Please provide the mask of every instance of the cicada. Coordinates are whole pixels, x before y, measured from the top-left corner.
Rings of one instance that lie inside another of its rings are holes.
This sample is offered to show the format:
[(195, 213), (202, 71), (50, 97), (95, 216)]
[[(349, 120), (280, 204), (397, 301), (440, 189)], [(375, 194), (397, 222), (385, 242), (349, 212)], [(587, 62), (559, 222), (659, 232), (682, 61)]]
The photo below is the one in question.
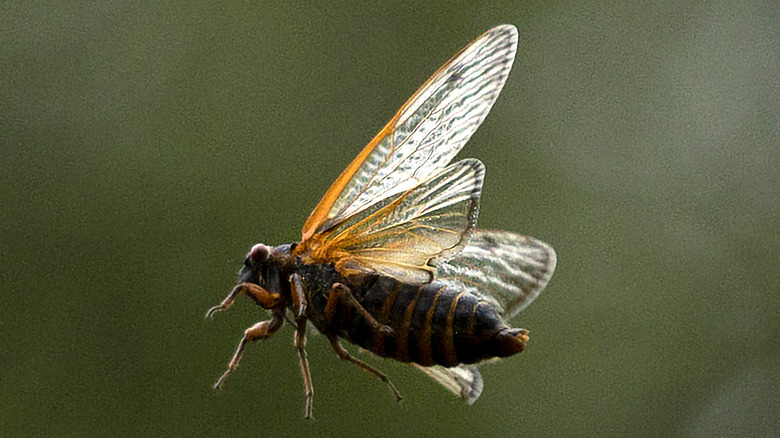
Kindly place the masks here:
[(509, 326), (506, 322), (534, 300), (548, 283), (557, 264), (553, 247), (535, 239), (508, 232), (477, 229), (478, 208), (486, 168), (478, 159), (452, 160), (487, 116), (507, 78), (517, 49), (517, 30), (511, 25), (500, 25), (478, 37), (435, 72), (339, 176), (304, 223), (300, 242), (275, 246), (255, 244), (246, 257), (236, 285), (221, 304), (210, 309), (206, 318), (231, 306), (235, 298), (243, 293), (269, 312), (270, 318), (247, 328), (225, 372), (214, 385), (218, 387), (237, 366), (247, 344), (272, 337), (287, 321), (295, 327), (294, 340), (305, 388), (305, 418), (312, 416), (313, 389), (305, 347), (307, 326), (311, 324), (326, 337), (338, 357), (356, 365), (383, 381), (399, 402), (402, 396), (384, 373), (350, 354), (342, 345), (343, 340), (386, 358), (411, 363), (471, 405), (480, 395), (484, 384), (476, 364), (520, 353), (529, 339), (527, 330)]

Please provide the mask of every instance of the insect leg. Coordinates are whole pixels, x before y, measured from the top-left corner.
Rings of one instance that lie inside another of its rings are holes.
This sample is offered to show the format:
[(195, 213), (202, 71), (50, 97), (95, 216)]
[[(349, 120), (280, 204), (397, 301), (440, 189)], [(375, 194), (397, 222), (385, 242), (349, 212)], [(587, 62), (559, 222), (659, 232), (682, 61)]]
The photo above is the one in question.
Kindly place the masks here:
[(298, 351), (299, 362), (305, 389), (306, 401), (305, 414), (304, 418), (308, 419), (312, 419), (312, 401), (314, 392), (305, 348), (306, 340), (306, 321), (300, 320), (298, 323), (298, 327), (295, 333), (294, 344)]
[(296, 321), (305, 314), (307, 303), (306, 297), (301, 276), (295, 273), (290, 276), (289, 280), (291, 285), (292, 295), (292, 310), (295, 317)]
[(346, 305), (358, 311), (373, 328), (383, 332), (388, 335), (393, 332), (391, 327), (379, 323), (360, 303), (352, 294), (348, 287), (340, 283), (333, 283), (325, 309), (325, 320), (332, 321), (333, 314), (340, 299), (344, 299)]
[(242, 285), (236, 285), (232, 290), (227, 297), (223, 300), (221, 304), (213, 307), (208, 310), (206, 314), (205, 319), (211, 319), (214, 313), (220, 311), (225, 310), (230, 307), (238, 294), (242, 292)]
[(219, 389), (227, 376), (235, 370), (242, 355), (246, 344), (250, 342), (263, 340), (271, 336), (282, 326), (284, 321), (282, 317), (274, 314), (272, 319), (260, 322), (245, 330), (244, 335), (239, 344), (228, 366), (228, 368), (221, 376), (213, 386), (215, 389)]
[(225, 310), (230, 307), (238, 294), (243, 293), (257, 302), (262, 307), (266, 309), (270, 309), (277, 306), (281, 299), (280, 294), (269, 292), (258, 285), (253, 283), (241, 283), (234, 287), (230, 293), (223, 301), (220, 305), (210, 308), (207, 312), (205, 318), (210, 319), (216, 312)]
[(400, 404), (402, 397), (398, 391), (386, 375), (380, 371), (350, 355), (339, 342), (337, 337), (334, 336), (329, 338), (332, 347), (338, 356), (342, 359), (352, 363), (360, 367), (366, 371), (376, 376), (386, 384)]

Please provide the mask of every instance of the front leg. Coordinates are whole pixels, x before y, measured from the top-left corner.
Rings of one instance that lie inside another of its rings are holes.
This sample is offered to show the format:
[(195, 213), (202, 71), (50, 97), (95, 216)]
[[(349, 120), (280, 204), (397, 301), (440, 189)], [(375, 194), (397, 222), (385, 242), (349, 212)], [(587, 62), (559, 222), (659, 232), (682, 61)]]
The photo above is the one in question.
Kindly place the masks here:
[(208, 310), (205, 319), (211, 319), (214, 313), (225, 310), (230, 307), (238, 294), (242, 293), (256, 301), (262, 308), (269, 309), (276, 307), (281, 301), (281, 296), (277, 293), (267, 291), (259, 285), (252, 283), (242, 283), (235, 286), (227, 297), (223, 300), (221, 304), (213, 307)]

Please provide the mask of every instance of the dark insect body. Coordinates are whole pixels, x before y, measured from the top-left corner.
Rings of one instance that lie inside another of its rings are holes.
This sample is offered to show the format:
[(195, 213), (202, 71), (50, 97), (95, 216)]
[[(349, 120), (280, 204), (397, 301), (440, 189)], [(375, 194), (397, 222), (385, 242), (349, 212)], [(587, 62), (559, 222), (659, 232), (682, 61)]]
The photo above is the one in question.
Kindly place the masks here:
[[(495, 309), (466, 292), (454, 290), (436, 282), (421, 286), (406, 284), (391, 277), (368, 274), (353, 282), (345, 279), (331, 266), (301, 265), (301, 270), (309, 280), (304, 282), (309, 305), (306, 317), (324, 335), (339, 337), (381, 356), (404, 362), (412, 362), (425, 366), (438, 364), (446, 367), (475, 363), (488, 358), (509, 356), (524, 350), (525, 330), (511, 329), (502, 321)], [(333, 284), (343, 284), (350, 292), (357, 304), (347, 298), (337, 297), (328, 306)]]
[(245, 259), (236, 286), (222, 303), (208, 311), (207, 317), (230, 306), (238, 294), (244, 294), (271, 313), (271, 318), (247, 329), (217, 388), (236, 367), (247, 343), (269, 338), (289, 320), (296, 328), (294, 341), (306, 390), (305, 418), (311, 418), (313, 390), (305, 348), (307, 327), (309, 323), (326, 336), (337, 355), (383, 380), (399, 402), (400, 394), (384, 373), (350, 355), (339, 342), (344, 339), (379, 356), (413, 364), (470, 404), (480, 396), (484, 384), (475, 364), (523, 352), (529, 332), (509, 326), (506, 322), (533, 301), (549, 282), (556, 265), (555, 251), (548, 245), (535, 239), (508, 232), (480, 230), (475, 227), (485, 169), (476, 158), (449, 163), (481, 123), (503, 87), (516, 51), (517, 30), (508, 24), (490, 30), (461, 51), (433, 75), (335, 181), (303, 226), (301, 242), (272, 247), (256, 243)]

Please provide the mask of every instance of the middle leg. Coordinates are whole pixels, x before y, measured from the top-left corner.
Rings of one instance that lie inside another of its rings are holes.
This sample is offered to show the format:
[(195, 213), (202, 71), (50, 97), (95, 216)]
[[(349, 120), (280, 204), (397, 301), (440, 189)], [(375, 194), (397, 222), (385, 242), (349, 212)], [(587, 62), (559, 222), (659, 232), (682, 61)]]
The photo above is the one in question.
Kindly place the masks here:
[(221, 376), (213, 386), (215, 389), (219, 389), (228, 375), (235, 370), (238, 364), (247, 343), (255, 341), (260, 341), (266, 339), (274, 334), (283, 324), (283, 318), (274, 313), (271, 320), (264, 321), (260, 322), (245, 330), (244, 335), (239, 344), (228, 366), (228, 368)]
[(297, 322), (298, 326), (295, 333), (294, 344), (298, 351), (299, 363), (304, 384), (306, 399), (305, 414), (304, 418), (308, 419), (312, 419), (312, 401), (314, 392), (305, 348), (306, 340), (306, 320)]

